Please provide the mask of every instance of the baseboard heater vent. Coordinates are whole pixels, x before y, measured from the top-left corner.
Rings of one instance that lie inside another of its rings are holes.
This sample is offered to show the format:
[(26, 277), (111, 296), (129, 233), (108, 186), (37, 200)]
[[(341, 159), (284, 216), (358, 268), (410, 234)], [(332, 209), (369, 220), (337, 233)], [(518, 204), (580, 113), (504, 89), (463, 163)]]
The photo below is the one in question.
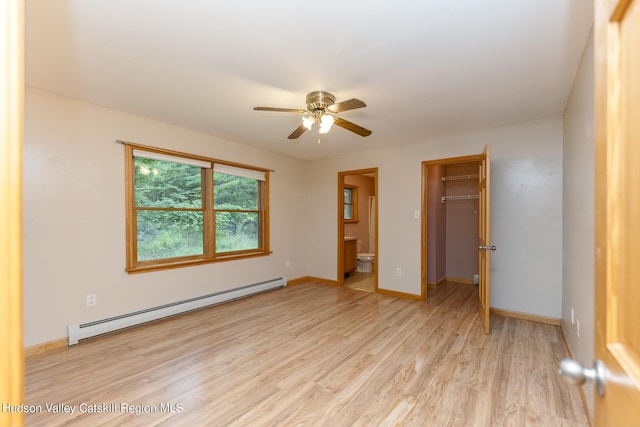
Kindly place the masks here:
[(80, 340), (153, 321), (175, 315), (230, 301), (279, 288), (285, 287), (287, 283), (284, 277), (248, 285), (207, 295), (126, 314), (84, 324), (68, 326), (68, 345), (76, 345)]

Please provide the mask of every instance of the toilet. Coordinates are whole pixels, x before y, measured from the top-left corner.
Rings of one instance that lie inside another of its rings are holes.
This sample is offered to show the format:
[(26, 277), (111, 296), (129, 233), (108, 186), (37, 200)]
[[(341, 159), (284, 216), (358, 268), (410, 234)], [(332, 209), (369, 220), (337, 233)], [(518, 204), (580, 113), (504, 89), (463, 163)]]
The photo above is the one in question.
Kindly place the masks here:
[(373, 272), (373, 263), (375, 259), (375, 254), (371, 253), (361, 253), (362, 241), (357, 241), (357, 271), (362, 272), (369, 273)]

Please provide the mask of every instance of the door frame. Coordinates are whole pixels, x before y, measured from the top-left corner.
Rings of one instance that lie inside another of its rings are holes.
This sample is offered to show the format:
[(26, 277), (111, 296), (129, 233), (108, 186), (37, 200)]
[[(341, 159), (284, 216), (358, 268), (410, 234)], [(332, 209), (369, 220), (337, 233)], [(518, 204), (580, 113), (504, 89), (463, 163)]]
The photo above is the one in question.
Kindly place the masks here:
[[(22, 300), (23, 285), (22, 188), (22, 166), (24, 107), (24, 3), (17, 0), (2, 2), (0, 18), (2, 22), (0, 36), (0, 62), (3, 66), (0, 81), (3, 92), (7, 94), (0, 102), (0, 128), (3, 132), (0, 142), (0, 225), (3, 237), (0, 241), (0, 363), (3, 380), (0, 384), (0, 403), (16, 405), (24, 403), (23, 309)], [(23, 425), (23, 414), (17, 411), (0, 412), (0, 425)]]
[[(375, 203), (375, 246), (374, 251), (376, 258), (375, 262), (379, 267), (378, 235), (378, 225), (379, 221), (378, 212), (378, 167), (362, 169), (338, 172), (338, 188), (337, 195), (338, 199), (337, 208), (337, 220), (338, 225), (337, 230), (337, 284), (340, 286), (344, 285), (344, 200), (343, 196), (345, 185), (345, 176), (358, 175), (373, 174), (374, 181)], [(376, 293), (378, 290), (378, 272), (379, 268), (374, 268), (374, 287)]]
[(422, 161), (422, 180), (421, 227), (421, 291), (420, 300), (426, 300), (428, 296), (427, 276), (428, 262), (428, 244), (427, 246), (428, 232), (428, 173), (429, 167), (440, 166), (463, 163), (476, 162), (480, 163), (484, 158), (484, 154), (471, 155)]

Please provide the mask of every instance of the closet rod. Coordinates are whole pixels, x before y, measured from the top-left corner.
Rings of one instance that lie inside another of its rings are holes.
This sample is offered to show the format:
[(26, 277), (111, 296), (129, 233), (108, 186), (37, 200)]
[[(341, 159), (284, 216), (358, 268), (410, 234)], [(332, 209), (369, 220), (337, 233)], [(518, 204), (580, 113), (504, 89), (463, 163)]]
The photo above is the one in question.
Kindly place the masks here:
[(468, 175), (448, 176), (444, 176), (441, 178), (443, 182), (444, 181), (464, 180), (471, 179), (479, 178), (479, 174), (468, 174)]
[(443, 204), (445, 201), (466, 200), (472, 200), (479, 199), (479, 195), (461, 195), (457, 196), (444, 196), (440, 199)]

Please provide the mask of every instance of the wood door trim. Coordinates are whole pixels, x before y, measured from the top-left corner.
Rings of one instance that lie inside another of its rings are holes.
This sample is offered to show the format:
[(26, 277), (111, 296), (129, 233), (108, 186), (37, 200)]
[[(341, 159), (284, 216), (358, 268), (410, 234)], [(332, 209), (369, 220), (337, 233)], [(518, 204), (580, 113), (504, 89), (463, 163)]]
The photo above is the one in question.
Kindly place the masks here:
[(427, 274), (428, 245), (427, 244), (428, 208), (427, 204), (428, 192), (428, 168), (430, 167), (461, 163), (480, 162), (484, 157), (483, 153), (482, 154), (470, 155), (439, 159), (422, 161), (422, 171), (421, 184), (422, 188), (421, 195), (422, 198), (421, 207), (421, 289), (420, 300), (426, 300), (428, 291)]
[(441, 159), (429, 160), (421, 162), (423, 166), (432, 166), (453, 164), (460, 163), (467, 163), (477, 161), (481, 161), (483, 158), (483, 154), (478, 154), (474, 155), (470, 155), (454, 157)]

